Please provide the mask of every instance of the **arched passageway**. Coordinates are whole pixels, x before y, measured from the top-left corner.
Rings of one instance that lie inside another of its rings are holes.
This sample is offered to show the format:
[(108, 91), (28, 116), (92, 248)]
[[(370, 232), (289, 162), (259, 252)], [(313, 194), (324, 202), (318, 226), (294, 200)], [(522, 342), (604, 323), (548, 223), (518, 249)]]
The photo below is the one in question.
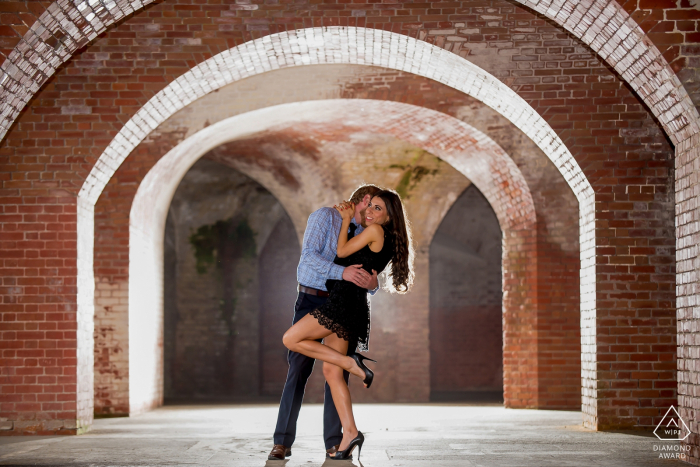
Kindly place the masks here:
[(225, 165), (203, 158), (193, 165), (180, 183), (169, 208), (165, 231), (164, 267), (164, 398), (166, 402), (201, 400), (214, 401), (259, 401), (264, 394), (278, 399), (286, 371), (279, 370), (280, 364), (286, 366), (285, 352), (281, 345), (281, 337), (289, 323), (289, 310), (295, 299), (296, 267), (300, 252), (298, 239), (291, 220), (275, 197), (254, 181)]
[[(584, 269), (596, 263), (595, 278), (584, 273), (583, 294), (596, 303), (588, 333), (584, 335), (584, 391), (587, 421), (590, 426), (601, 427), (652, 423), (649, 412), (659, 404), (663, 405), (675, 397), (675, 392), (661, 388), (670, 381), (675, 381), (674, 352), (668, 349), (659, 352), (670, 359), (667, 363), (653, 360), (657, 352), (650, 353), (639, 343), (630, 352), (639, 354), (634, 359), (638, 367), (649, 366), (654, 370), (639, 377), (625, 374), (625, 363), (605, 363), (610, 361), (627, 362), (627, 354), (615, 345), (626, 339), (635, 339), (645, 333), (651, 336), (658, 348), (675, 346), (675, 322), (671, 314), (673, 268), (664, 267), (665, 260), (674, 256), (669, 239), (673, 239), (671, 218), (667, 214), (672, 212), (672, 189), (666, 182), (671, 179), (667, 142), (657, 140), (659, 127), (640, 103), (646, 101), (660, 119), (667, 132), (676, 143), (688, 136), (686, 131), (697, 116), (688, 120), (674, 118), (694, 110), (684, 97), (684, 90), (664, 79), (667, 67), (662, 57), (657, 64), (650, 62), (645, 54), (627, 46), (641, 43), (645, 51), (653, 48), (643, 35), (619, 22), (619, 9), (613, 1), (610, 11), (597, 8), (598, 2), (587, 3), (582, 11), (567, 2), (552, 6), (540, 1), (537, 7), (546, 5), (545, 14), (556, 19), (559, 12), (575, 11), (568, 27), (580, 38), (588, 31), (608, 31), (601, 35), (605, 40), (592, 47), (607, 60), (615, 60), (614, 66), (635, 71), (634, 76), (648, 75), (654, 100), (637, 88), (642, 98), (622, 86), (623, 80), (613, 73), (584, 46), (552, 23), (546, 23), (545, 31), (533, 31), (532, 40), (544, 40), (547, 33), (557, 34), (564, 49), (557, 52), (548, 49), (542, 54), (563, 53), (546, 59), (540, 52), (528, 53), (526, 45), (516, 45), (505, 54), (473, 34), (469, 35), (456, 27), (449, 34), (421, 23), (411, 33), (483, 66), (513, 89), (535, 109), (574, 155), (596, 194), (596, 229), (594, 235), (584, 236), (582, 251), (586, 251), (586, 240), (600, 247), (590, 256), (582, 255)], [(90, 89), (92, 77), (83, 85), (76, 83), (62, 87), (75, 76), (76, 67), (83, 67), (88, 62), (77, 60), (56, 76), (56, 86), (46, 90), (11, 133), (2, 151), (16, 158), (13, 163), (29, 163), (37, 154), (33, 147), (43, 147), (57, 157), (47, 175), (63, 181), (49, 187), (40, 169), (28, 168), (27, 181), (5, 181), (3, 186), (16, 188), (16, 195), (29, 199), (39, 193), (50, 194), (49, 198), (38, 198), (34, 207), (52, 209), (57, 208), (68, 217), (74, 216), (74, 197), (99, 153), (108, 145), (110, 135), (103, 141), (94, 135), (99, 125), (102, 137), (111, 131), (116, 133), (152, 95), (183, 72), (184, 68), (168, 75), (159, 84), (147, 85), (148, 90), (130, 97), (133, 101), (117, 104), (117, 108), (93, 105), (90, 100), (105, 89), (116, 91), (109, 85), (103, 89)], [(64, 337), (75, 352), (77, 388), (76, 420), (68, 423), (66, 430), (81, 429), (88, 418), (91, 382), (90, 344), (92, 331), (90, 321), (92, 301), (89, 295), (92, 279), (90, 275), (92, 226), (90, 222), (96, 194), (91, 200), (79, 200), (80, 227), (68, 222), (64, 225), (66, 239), (60, 253), (67, 258), (78, 254), (78, 314), (74, 316), (76, 297), (73, 289), (75, 264), (68, 262), (51, 284), (60, 284), (61, 289), (49, 289), (50, 303), (37, 305), (34, 289), (26, 284), (18, 284), (19, 294), (28, 293), (15, 308), (28, 312), (49, 313), (64, 305), (68, 320), (74, 319), (78, 326), (77, 335)], [(696, 232), (693, 215), (684, 215), (694, 207), (693, 177), (696, 154), (693, 150), (695, 141), (678, 144), (677, 160), (679, 231), (679, 299), (680, 318), (689, 320), (680, 329), (692, 329), (692, 320), (686, 312), (694, 294), (692, 269), (696, 256), (692, 239)], [(129, 36), (119, 40), (141, 52), (138, 29), (143, 21), (156, 24), (159, 16), (176, 2), (164, 2), (143, 15), (123, 22)], [(102, 46), (124, 32), (118, 30), (100, 43), (88, 46), (85, 57), (94, 52), (107, 52), (106, 62), (100, 58), (92, 63), (96, 76), (106, 77), (111, 73), (121, 73), (109, 59), (116, 58)], [(213, 41), (188, 55), (193, 58), (185, 67), (201, 62), (223, 48), (241, 44), (245, 39), (235, 43), (220, 41), (227, 33), (213, 29)], [(506, 2), (492, 2), (498, 14), (516, 11), (520, 18), (532, 25), (541, 20), (540, 16)], [(534, 55), (550, 61), (548, 73), (563, 68), (557, 76), (541, 76), (529, 62)], [(624, 313), (632, 309), (636, 310), (635, 317), (652, 316), (641, 331), (625, 325), (631, 318)], [(377, 48), (387, 57), (402, 57), (402, 50), (392, 51), (390, 41)], [(58, 120), (75, 124), (68, 133), (55, 131)], [(577, 72), (575, 62), (565, 65), (574, 52), (580, 56), (584, 66)], [(100, 171), (100, 176), (86, 184), (107, 183), (107, 171)], [(641, 398), (642, 386), (656, 388), (650, 398)], [(172, 147), (166, 143), (152, 154), (156, 159)], [(141, 134), (131, 133), (119, 141), (138, 142)], [(193, 75), (195, 85), (210, 82), (196, 75), (204, 68), (198, 68)], [(138, 81), (147, 74), (128, 70), (129, 78)], [(191, 46), (197, 33), (186, 32), (183, 41)], [(181, 17), (190, 12), (172, 14), (173, 22), (188, 21)], [(555, 269), (537, 262), (537, 272), (546, 272)], [(147, 115), (146, 122), (152, 123), (167, 115)], [(36, 137), (69, 138), (67, 142), (52, 139), (50, 144)], [(153, 147), (153, 142), (164, 135), (156, 135), (140, 148)], [(692, 355), (692, 345), (685, 345), (683, 358)], [(150, 33), (156, 40), (167, 33), (154, 30)], [(498, 22), (506, 31), (511, 31), (503, 16)], [(595, 290), (585, 287), (586, 280), (600, 286)], [(685, 381), (692, 380), (692, 371), (680, 377)], [(108, 268), (101, 269), (96, 263), (95, 272), (107, 274)], [(85, 91), (80, 95), (67, 96), (72, 90)], [(27, 225), (27, 229), (40, 229), (40, 223)], [(74, 239), (76, 230), (79, 234), (77, 254)], [(170, 135), (175, 139), (187, 137), (186, 133)], [(513, 74), (522, 67), (528, 75)], [(656, 73), (653, 68), (660, 64), (663, 73)], [(55, 50), (66, 50), (59, 42)], [(625, 111), (619, 110), (618, 104), (625, 104)], [(311, 44), (314, 51), (319, 50), (318, 44)], [(571, 52), (565, 52), (568, 46), (576, 48)], [(118, 289), (119, 294), (125, 294), (127, 289)], [(536, 204), (536, 190), (531, 190)], [(647, 256), (649, 264), (640, 263)], [(130, 190), (126, 183), (119, 188)], [(102, 10), (104, 21), (110, 20)], [(26, 236), (38, 234), (28, 230)], [(673, 118), (666, 120), (664, 111)], [(370, 22), (367, 26), (382, 28)], [(399, 22), (399, 31), (406, 25)], [(628, 390), (637, 383), (638, 389)], [(682, 362), (682, 368), (692, 367)], [(62, 211), (63, 196), (66, 210)], [(88, 25), (80, 23), (79, 30)], [(253, 60), (251, 69), (258, 65)], [(528, 171), (519, 164), (524, 174)], [(265, 15), (265, 6), (259, 13)], [(682, 390), (691, 393), (685, 385)], [(50, 426), (58, 427), (62, 421)]]
[(457, 199), (443, 219), (430, 244), (430, 342), (431, 364), (431, 400), (442, 402), (501, 402), (503, 398), (503, 325), (502, 304), (503, 300), (502, 277), (502, 233), (493, 209), (475, 186), (470, 185)]
[[(286, 351), (281, 343), (281, 336), (290, 324), (290, 311), (295, 299), (295, 269), (299, 256), (299, 242), (292, 222), (271, 194), (260, 185), (230, 167), (250, 158), (251, 154), (267, 159), (295, 160), (288, 152), (296, 152), (301, 159), (311, 157), (310, 151), (324, 153), (319, 159), (343, 160), (344, 169), (336, 175), (342, 179), (361, 177), (399, 190), (404, 197), (412, 219), (418, 224), (425, 223), (424, 211), (436, 208), (425, 198), (438, 191), (449, 205), (470, 182), (452, 167), (421, 149), (396, 139), (347, 128), (332, 138), (305, 125), (300, 125), (291, 139), (289, 132), (272, 132), (242, 141), (234, 141), (209, 151), (188, 170), (173, 196), (165, 228), (164, 266), (164, 401), (174, 403), (197, 401), (277, 401), (286, 375)], [(383, 297), (373, 308), (374, 319), (371, 355), (382, 362), (382, 377), (373, 391), (356, 393), (357, 401), (397, 402), (400, 381), (392, 370), (398, 355), (393, 351), (401, 334), (402, 314), (391, 297)], [(502, 395), (501, 306), (501, 237), (497, 218), (482, 195), (496, 225), (496, 266), (495, 286), (499, 292), (495, 309), (498, 325), (496, 362), (499, 381), (498, 390)], [(323, 381), (318, 368), (306, 389), (305, 402), (321, 402)], [(458, 345), (454, 350), (456, 357), (474, 358), (479, 353)], [(444, 328), (450, 325), (448, 317), (436, 320), (432, 314), (428, 326)], [(435, 352), (432, 333), (430, 343), (431, 381), (435, 378)], [(438, 377), (450, 377), (450, 368), (438, 368)], [(248, 255), (231, 255), (247, 245), (251, 248)], [(468, 221), (458, 214), (452, 217), (452, 224)], [(358, 156), (374, 164), (358, 163)], [(242, 238), (240, 232), (249, 232), (250, 238)], [(238, 225), (247, 228), (230, 231)]]
[[(578, 302), (578, 255), (577, 230), (578, 206), (575, 198), (556, 169), (536, 145), (502, 116), (472, 98), (439, 83), (413, 75), (381, 68), (361, 66), (327, 65), (283, 69), (229, 85), (197, 101), (172, 117), (122, 165), (100, 199), (97, 218), (102, 220), (109, 212), (109, 223), (99, 222), (97, 229), (96, 258), (101, 265), (116, 255), (128, 255), (128, 250), (120, 246), (120, 241), (129, 231), (114, 232), (114, 224), (119, 217), (125, 220), (117, 223), (125, 226), (131, 204), (129, 185), (136, 173), (143, 177), (155, 161), (154, 156), (179, 138), (227, 117), (277, 102), (300, 99), (316, 100), (324, 96), (335, 97), (404, 100), (406, 90), (421, 90), (413, 94), (420, 104), (453, 116), (489, 134), (519, 166), (533, 194), (538, 220), (537, 238), (547, 256), (529, 264), (538, 264), (537, 273), (541, 280), (558, 284), (538, 293), (542, 299), (546, 296), (548, 310), (556, 311), (561, 321), (548, 329), (548, 343), (541, 345), (542, 357), (528, 356), (522, 366), (539, 358), (550, 359), (552, 354), (566, 354), (565, 360), (575, 362), (562, 379), (559, 364), (545, 366), (537, 373), (538, 385), (530, 379), (533, 373), (524, 374), (523, 384), (538, 392), (537, 396), (527, 396), (514, 405), (578, 408), (580, 401), (579, 340), (567, 333), (579, 327)], [(102, 333), (97, 333), (97, 345), (114, 348), (110, 365), (95, 369), (108, 377), (96, 384), (96, 393), (106, 397), (96, 399), (96, 409), (119, 414), (120, 408), (116, 401), (127, 400), (124, 412), (128, 413), (128, 385), (116, 386), (111, 376), (128, 374), (128, 359), (117, 360), (126, 343), (115, 340), (102, 342)], [(271, 158), (255, 152), (236, 162), (217, 156), (221, 162), (237, 164), (243, 170), (252, 170), (273, 186), (294, 174), (277, 172)], [(273, 133), (233, 144), (230, 149), (250, 153), (250, 148), (269, 146)], [(98, 325), (115, 313), (104, 313), (113, 297), (108, 293), (96, 297)], [(280, 140), (297, 147), (299, 138), (303, 141), (307, 128), (283, 134)], [(124, 280), (117, 275), (100, 273), (97, 278), (99, 291), (108, 284)], [(294, 96), (280, 95), (276, 90), (282, 84), (298, 88)], [(295, 198), (294, 191), (279, 192), (280, 197)], [(298, 167), (297, 162), (287, 160), (280, 166)], [(518, 275), (511, 278), (511, 284), (520, 284)], [(320, 189), (321, 197), (335, 187)], [(560, 277), (561, 271), (568, 271), (565, 282)], [(312, 147), (318, 143), (311, 140), (303, 143)], [(255, 160), (264, 161), (263, 165), (248, 163)], [(302, 173), (299, 179), (310, 180)], [(372, 81), (372, 86), (359, 84)], [(300, 212), (309, 212), (309, 205)], [(116, 285), (126, 289), (128, 284)], [(324, 133), (313, 138), (324, 138)], [(550, 269), (547, 263), (557, 265)], [(119, 267), (128, 268), (128, 262)]]
[[(586, 197), (583, 193), (587, 193), (585, 178), (575, 175), (578, 171), (576, 164), (566, 155), (566, 151), (564, 146), (558, 142), (556, 135), (549, 133), (548, 126), (537, 119), (528, 108), (526, 104), (510, 91), (506, 88), (499, 87), (500, 85), (480, 70), (469, 66), (468, 62), (458, 62), (459, 66), (463, 67), (465, 73), (469, 73), (469, 79), (459, 85), (465, 89), (470, 89), (469, 86), (480, 86), (484, 79), (488, 80), (489, 86), (494, 86), (494, 93), (489, 93), (485, 92), (485, 88), (475, 87), (473, 92), (480, 93), (478, 98), (487, 100), (497, 98), (490, 104), (498, 107), (506, 114), (516, 119), (516, 124), (521, 124), (525, 133), (532, 133), (530, 136), (535, 139), (537, 144), (541, 145), (545, 149), (544, 153), (557, 164), (563, 164), (560, 168), (568, 179), (569, 184), (575, 183), (575, 189), (579, 191), (578, 195)], [(540, 395), (532, 396), (530, 389), (526, 391), (514, 393), (512, 400), (517, 400), (516, 406), (537, 406), (539, 403)], [(113, 148), (108, 150), (105, 154), (113, 154), (115, 148), (120, 147), (121, 157), (128, 152), (128, 148), (134, 144), (134, 139), (130, 137), (131, 140), (118, 137), (113, 143)], [(523, 373), (516, 372), (511, 375), (520, 381), (518, 387), (524, 387), (528, 386), (527, 380), (533, 373), (521, 372)], [(138, 117), (132, 121), (132, 125), (141, 125), (137, 122), (142, 122), (148, 125), (152, 125), (153, 121), (151, 117), (147, 117), (144, 121), (142, 117)], [(318, 43), (312, 44), (314, 48), (329, 46), (334, 47), (338, 45), (332, 35), (330, 37), (331, 43)], [(84, 187), (93, 186), (85, 189), (92, 193), (92, 197), (99, 190), (100, 182), (93, 185), (91, 181)], [(586, 215), (582, 215), (581, 220), (591, 227), (590, 216)], [(99, 178), (98, 174), (101, 170), (105, 169), (109, 171), (108, 165), (101, 165), (97, 172), (93, 172), (94, 176)], [(592, 239), (591, 235), (584, 235), (588, 240), (584, 249), (590, 248)], [(178, 83), (177, 86), (185, 85), (190, 77), (184, 77), (182, 83)], [(533, 361), (537, 358), (533, 355), (528, 358), (523, 359), (520, 361)], [(507, 277), (507, 281), (513, 280), (515, 285), (519, 279)], [(581, 276), (588, 280), (592, 277), (588, 273)], [(521, 323), (527, 323), (527, 318), (518, 319)], [(152, 110), (144, 110), (143, 118)], [(175, 87), (166, 91), (165, 95), (173, 91)], [(421, 55), (414, 55), (414, 59), (419, 59)], [(510, 99), (506, 107), (504, 99)], [(88, 197), (88, 191), (83, 191), (84, 195)], [(524, 268), (526, 263), (522, 262), (520, 267)], [(540, 132), (541, 127), (545, 129), (545, 133)], [(590, 284), (584, 288), (591, 290)], [(535, 345), (533, 341), (528, 341), (530, 345)], [(214, 60), (211, 65), (219, 63)], [(436, 56), (436, 59), (441, 60), (440, 56)], [(587, 197), (586, 204), (591, 200)], [(117, 161), (113, 161), (108, 163), (110, 165)], [(141, 129), (137, 133), (143, 134)], [(156, 99), (154, 103), (161, 102)], [(551, 137), (545, 137), (548, 133)], [(584, 320), (584, 324), (590, 321)], [(538, 374), (546, 374), (539, 371)], [(529, 324), (522, 328), (524, 330)], [(342, 28), (339, 32), (343, 33)], [(449, 57), (445, 56), (445, 58), (452, 59)], [(584, 256), (589, 257), (588, 253)], [(366, 36), (368, 39), (372, 36)], [(192, 97), (186, 97), (187, 100)], [(565, 152), (560, 154), (561, 150)], [(162, 119), (161, 115), (158, 119)], [(132, 131), (128, 129), (124, 131)], [(584, 262), (586, 265), (590, 263)], [(587, 295), (589, 298), (593, 296)], [(548, 368), (551, 369), (551, 364)], [(127, 146), (120, 146), (123, 144)], [(503, 105), (499, 104), (500, 101)]]
[[(150, 291), (162, 288), (158, 250), (162, 248), (163, 206), (170, 202), (171, 191), (193, 162), (211, 149), (207, 157), (227, 163), (259, 181), (277, 197), (290, 215), (297, 229), (302, 231), (309, 212), (317, 207), (330, 204), (369, 176), (388, 181), (394, 179), (397, 188), (405, 190), (409, 211), (418, 220), (413, 228), (417, 251), (416, 272), (420, 277), (428, 277), (428, 245), (442, 216), (466, 185), (465, 175), (487, 195), (508, 235), (504, 243), (509, 252), (503, 266), (520, 285), (517, 290), (508, 281), (504, 285), (510, 292), (510, 300), (505, 305), (506, 323), (513, 323), (509, 336), (519, 342), (511, 354), (523, 361), (537, 353), (532, 348), (527, 356), (522, 350), (523, 335), (536, 333), (527, 320), (535, 311), (521, 306), (537, 288), (517, 267), (518, 259), (532, 255), (534, 245), (528, 241), (534, 220), (534, 211), (528, 189), (517, 168), (500, 148), (478, 131), (456, 120), (434, 112), (403, 104), (392, 104), (369, 101), (336, 100), (277, 106), (230, 118), (210, 126), (184, 141), (156, 164), (139, 188), (131, 211), (130, 296), (143, 298), (130, 303), (130, 320), (141, 332), (138, 339), (131, 338), (130, 353), (141, 356), (138, 362), (130, 363), (130, 402), (132, 411), (159, 404), (162, 399), (157, 363), (159, 357), (150, 350), (159, 346), (159, 298)], [(394, 382), (389, 378), (370, 396), (374, 400), (427, 400), (429, 356), (428, 341), (428, 285), (426, 281), (418, 284), (412, 297), (381, 298), (377, 301), (378, 333), (385, 318), (390, 329), (394, 325), (391, 317), (402, 324), (393, 346), (386, 340), (388, 361), (400, 354), (405, 358), (396, 361), (397, 376)], [(526, 386), (524, 364), (511, 370), (508, 378), (512, 405), (531, 403), (539, 397)], [(440, 162), (421, 162), (421, 153), (428, 150), (450, 164), (444, 170), (431, 166)], [(410, 373), (398, 371), (408, 358), (411, 372), (423, 375), (415, 381)], [(419, 181), (427, 175), (435, 179), (421, 192)], [(304, 156), (316, 159), (313, 166), (303, 164)], [(508, 317), (511, 313), (520, 313), (517, 323)], [(148, 364), (142, 356), (151, 354), (155, 359)], [(504, 179), (492, 177), (494, 168)], [(354, 154), (350, 142), (361, 148)], [(507, 360), (506, 367), (516, 361)]]
[[(517, 0), (518, 2), (544, 15), (586, 43), (623, 77), (641, 96), (664, 126), (676, 145), (698, 132), (698, 113), (690, 100), (686, 91), (664, 57), (648, 38), (644, 41), (645, 33), (630, 15), (616, 2), (597, 0), (582, 4), (573, 0), (556, 3), (546, 0)], [(55, 2), (47, 7), (43, 6), (24, 13), (37, 19), (2, 64), (1, 86), (3, 101), (10, 104), (3, 112), (0, 128), (0, 139), (5, 134), (28, 101), (54, 72), (81, 47), (118, 21), (150, 4), (154, 0), (128, 0), (120, 3), (83, 1), (72, 4)], [(440, 46), (448, 50), (455, 49), (455, 36), (458, 50), (460, 41), (455, 31), (448, 31), (453, 37), (441, 40)], [(349, 26), (361, 26), (356, 21)], [(685, 18), (681, 13), (675, 19)]]

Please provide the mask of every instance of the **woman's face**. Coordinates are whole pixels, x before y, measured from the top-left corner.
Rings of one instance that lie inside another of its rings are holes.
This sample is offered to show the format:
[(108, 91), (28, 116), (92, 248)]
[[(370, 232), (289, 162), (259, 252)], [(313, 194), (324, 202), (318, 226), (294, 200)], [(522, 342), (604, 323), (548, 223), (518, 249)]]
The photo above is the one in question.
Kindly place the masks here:
[(365, 212), (365, 218), (367, 226), (373, 224), (377, 224), (381, 225), (385, 223), (389, 220), (389, 217), (384, 200), (379, 197), (373, 197)]

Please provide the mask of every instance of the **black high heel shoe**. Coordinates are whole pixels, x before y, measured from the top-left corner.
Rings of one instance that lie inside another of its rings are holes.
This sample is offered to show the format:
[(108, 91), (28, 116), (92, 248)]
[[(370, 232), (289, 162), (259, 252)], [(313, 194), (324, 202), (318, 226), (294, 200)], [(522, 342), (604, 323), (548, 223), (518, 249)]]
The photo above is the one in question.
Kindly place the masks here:
[(331, 456), (330, 459), (339, 460), (347, 460), (352, 458), (352, 452), (356, 446), (358, 448), (358, 452), (357, 459), (359, 462), (361, 451), (361, 449), (364, 442), (364, 437), (362, 433), (358, 431), (357, 437), (352, 440), (349, 445), (345, 450), (341, 451), (337, 451), (334, 456)]
[(366, 360), (376, 363), (376, 361), (359, 354), (355, 353), (350, 355), (357, 364), (365, 373), (365, 377), (363, 382), (368, 390), (373, 381), (374, 375), (373, 371), (368, 368), (363, 362)]

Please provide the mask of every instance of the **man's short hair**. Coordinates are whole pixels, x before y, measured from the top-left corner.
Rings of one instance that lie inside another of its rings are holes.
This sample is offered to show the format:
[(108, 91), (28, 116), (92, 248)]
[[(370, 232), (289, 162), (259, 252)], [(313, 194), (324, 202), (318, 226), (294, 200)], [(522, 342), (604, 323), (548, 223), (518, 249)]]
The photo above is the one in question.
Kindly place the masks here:
[(366, 195), (370, 195), (371, 198), (377, 193), (382, 190), (382, 189), (374, 185), (362, 185), (355, 190), (351, 196), (350, 201), (355, 204), (359, 204), (363, 200)]

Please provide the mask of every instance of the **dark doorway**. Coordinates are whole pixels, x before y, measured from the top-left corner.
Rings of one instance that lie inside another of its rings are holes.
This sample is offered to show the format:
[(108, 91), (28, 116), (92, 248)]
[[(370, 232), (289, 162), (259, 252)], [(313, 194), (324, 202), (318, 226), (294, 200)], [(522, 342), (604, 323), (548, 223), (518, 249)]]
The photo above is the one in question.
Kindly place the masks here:
[(300, 253), (299, 242), (292, 221), (276, 198), (258, 183), (228, 166), (202, 158), (186, 174), (173, 197), (166, 224), (164, 258), (164, 307), (165, 311), (164, 370), (165, 400), (169, 403), (204, 401), (260, 402), (278, 400), (286, 377), (286, 350), (282, 343), (282, 335), (291, 323), (296, 292), (296, 266)]
[(503, 402), (502, 332), (502, 274), (501, 269), (502, 235), (496, 215), (485, 197), (475, 186), (471, 185), (458, 198), (438, 228), (430, 247), (430, 340), (431, 362), (431, 400), (438, 402)]

